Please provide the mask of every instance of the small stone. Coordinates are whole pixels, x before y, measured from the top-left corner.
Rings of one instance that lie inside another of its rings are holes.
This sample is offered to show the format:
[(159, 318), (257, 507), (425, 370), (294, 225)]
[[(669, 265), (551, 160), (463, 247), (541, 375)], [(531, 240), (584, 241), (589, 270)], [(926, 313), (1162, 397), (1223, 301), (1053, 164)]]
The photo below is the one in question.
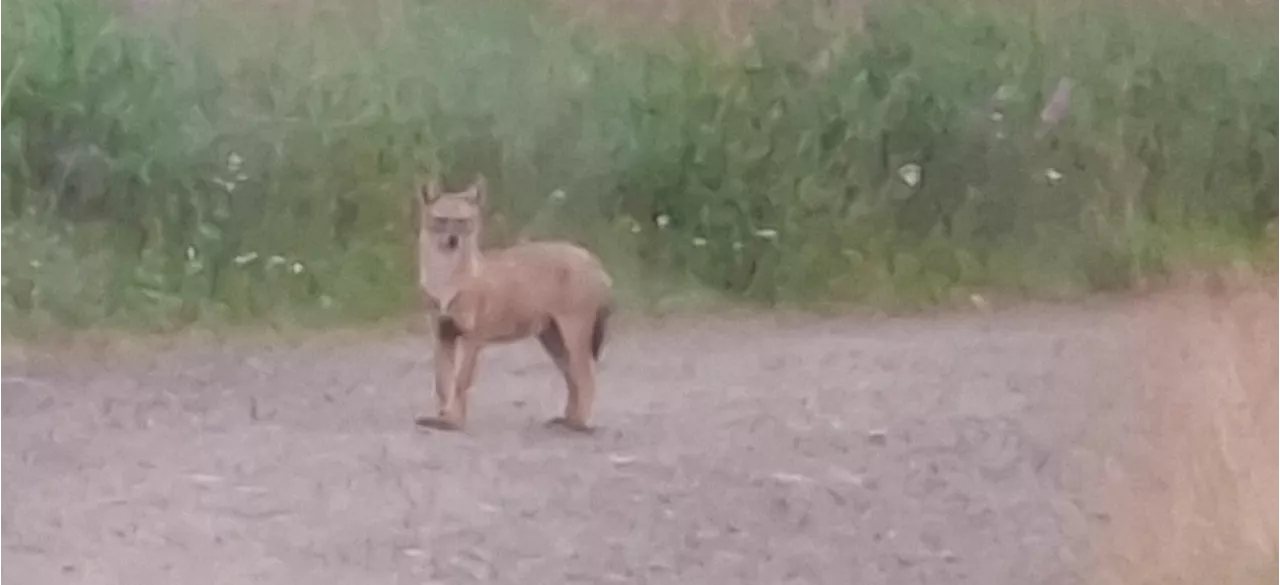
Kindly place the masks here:
[(788, 484), (808, 483), (811, 479), (802, 475), (782, 472), (778, 472), (771, 475), (773, 479), (781, 483)]
[(198, 473), (188, 475), (188, 477), (191, 481), (202, 484), (207, 484), (220, 483), (226, 480), (222, 476)]
[(636, 462), (637, 458), (635, 456), (618, 454), (610, 454), (608, 457), (609, 461), (615, 465), (622, 466), (629, 465)]

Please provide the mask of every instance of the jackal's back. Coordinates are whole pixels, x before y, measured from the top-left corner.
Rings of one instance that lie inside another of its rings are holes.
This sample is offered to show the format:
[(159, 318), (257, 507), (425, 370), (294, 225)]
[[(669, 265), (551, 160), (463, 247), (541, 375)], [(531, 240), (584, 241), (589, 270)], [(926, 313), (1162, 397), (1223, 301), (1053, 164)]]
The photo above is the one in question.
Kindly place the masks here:
[(507, 302), (534, 312), (559, 315), (581, 312), (595, 313), (600, 307), (610, 305), (613, 283), (598, 257), (582, 247), (567, 242), (547, 241), (525, 243), (485, 254), (484, 272), (490, 288), (490, 294), (498, 294)]

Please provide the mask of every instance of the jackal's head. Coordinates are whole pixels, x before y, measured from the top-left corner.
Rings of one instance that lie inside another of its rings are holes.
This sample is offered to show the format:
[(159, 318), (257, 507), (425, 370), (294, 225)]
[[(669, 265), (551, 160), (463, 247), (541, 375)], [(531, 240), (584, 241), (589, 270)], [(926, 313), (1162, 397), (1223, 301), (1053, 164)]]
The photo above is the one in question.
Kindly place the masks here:
[(444, 193), (437, 179), (419, 180), (416, 195), (420, 201), (419, 210), (419, 243), (427, 252), (449, 254), (460, 251), (471, 251), (479, 249), (479, 239), (482, 226), (482, 210), (487, 194), (486, 179), (481, 175), (464, 191), (452, 193)]

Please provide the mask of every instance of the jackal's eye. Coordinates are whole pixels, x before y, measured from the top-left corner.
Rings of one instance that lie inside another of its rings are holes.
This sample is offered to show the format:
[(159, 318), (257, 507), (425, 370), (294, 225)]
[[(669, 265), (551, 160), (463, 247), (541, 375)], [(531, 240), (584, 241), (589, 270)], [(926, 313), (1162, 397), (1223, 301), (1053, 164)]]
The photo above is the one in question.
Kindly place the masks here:
[(430, 220), (430, 225), (429, 227), (431, 231), (440, 232), (447, 231), (450, 226), (450, 222), (449, 218), (441, 217), (432, 217)]

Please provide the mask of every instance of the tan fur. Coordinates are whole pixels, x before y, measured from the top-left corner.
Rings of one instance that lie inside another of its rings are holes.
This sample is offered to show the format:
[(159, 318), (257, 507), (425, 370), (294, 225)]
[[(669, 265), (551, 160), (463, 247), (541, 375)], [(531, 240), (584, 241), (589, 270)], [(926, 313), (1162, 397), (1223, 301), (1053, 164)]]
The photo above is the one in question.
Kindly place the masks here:
[(579, 431), (590, 431), (589, 420), (595, 398), (595, 367), (611, 302), (611, 280), (597, 257), (581, 247), (565, 242), (524, 242), (506, 249), (482, 252), (479, 246), (486, 186), (482, 176), (463, 192), (442, 193), (438, 183), (431, 181), (421, 183), (415, 196), (419, 203), (419, 285), (435, 334), (435, 386), (438, 404), (438, 415), (418, 417), (418, 425), (453, 431), (465, 426), (469, 391), (472, 387), (478, 355), (485, 345), (537, 337), (562, 373), (569, 393), (564, 414), (548, 422)]

